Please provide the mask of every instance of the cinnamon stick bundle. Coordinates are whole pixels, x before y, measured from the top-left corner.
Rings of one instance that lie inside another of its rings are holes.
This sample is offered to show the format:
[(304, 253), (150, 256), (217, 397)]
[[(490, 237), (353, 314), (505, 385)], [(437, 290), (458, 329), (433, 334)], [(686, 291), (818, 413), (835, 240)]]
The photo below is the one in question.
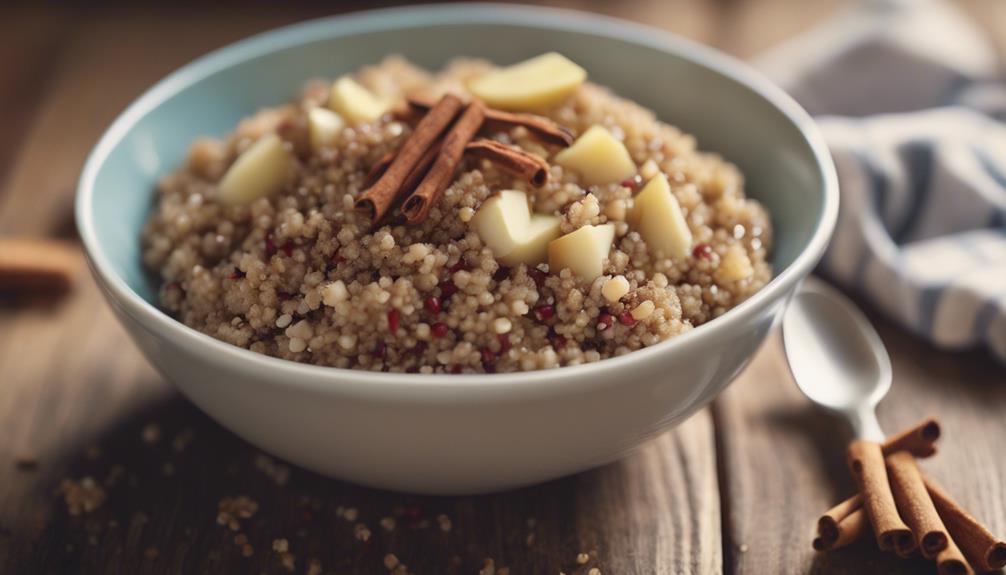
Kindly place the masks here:
[(950, 539), (947, 530), (936, 509), (927, 491), (914, 457), (906, 451), (899, 451), (886, 457), (887, 470), (897, 508), (911, 529), (922, 555), (928, 559), (935, 559), (939, 553), (947, 547)]
[(927, 478), (923, 478), (924, 483), (940, 516), (949, 530), (951, 537), (961, 549), (969, 562), (981, 571), (988, 571), (1000, 569), (1006, 565), (1006, 542), (998, 539), (972, 516), (955, 502), (939, 485)]
[(912, 532), (899, 515), (889, 481), (881, 445), (874, 442), (858, 440), (849, 445), (847, 456), (848, 465), (857, 482), (867, 516), (873, 529), (879, 547), (883, 550), (893, 550), (905, 557), (915, 549), (915, 542)]
[(523, 179), (536, 187), (540, 187), (547, 183), (549, 176), (549, 165), (544, 159), (516, 148), (489, 139), (481, 139), (470, 142), (465, 148), (465, 152), (488, 160), (514, 175)]
[[(551, 144), (566, 147), (572, 145), (575, 137), (570, 130), (545, 117), (529, 114), (515, 113), (494, 109), (488, 107), (485, 111), (485, 120), (482, 128), (492, 132), (507, 131), (516, 127), (524, 127), (533, 135), (541, 141)], [(412, 112), (424, 113), (435, 103), (430, 99), (420, 96), (410, 96), (407, 101)]]
[(72, 287), (79, 264), (79, 249), (67, 242), (52, 240), (7, 238), (0, 240), (0, 293), (27, 294), (43, 294), (53, 295), (65, 293)]
[(448, 94), (441, 98), (419, 122), (414, 131), (398, 152), (393, 160), (378, 180), (356, 200), (356, 209), (361, 212), (367, 214), (372, 222), (377, 222), (383, 217), (395, 202), (405, 182), (440, 136), (457, 115), (463, 105), (460, 99), (456, 96)]
[[(409, 223), (417, 223), (425, 219), (431, 207), (444, 192), (457, 167), (460, 162), (466, 146), (481, 126), (484, 118), (485, 105), (476, 100), (468, 104), (461, 116), (446, 134), (441, 149), (429, 171), (412, 194), (405, 201), (402, 206), (402, 211)], [(399, 161), (397, 156), (382, 179), (383, 181)], [(425, 116), (420, 125), (426, 120)]]

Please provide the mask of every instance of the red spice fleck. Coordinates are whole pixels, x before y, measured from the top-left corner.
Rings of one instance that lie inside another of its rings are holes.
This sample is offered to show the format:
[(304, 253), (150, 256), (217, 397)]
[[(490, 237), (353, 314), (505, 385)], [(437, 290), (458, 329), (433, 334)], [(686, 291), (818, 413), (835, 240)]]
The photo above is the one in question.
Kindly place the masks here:
[(292, 241), (288, 240), (282, 247), (283, 251), (287, 257), (291, 257), (295, 246)]
[(511, 343), (509, 338), (509, 334), (498, 334), (497, 336), (501, 349), (501, 353), (506, 353), (511, 347)]
[(540, 289), (544, 283), (546, 279), (546, 273), (536, 268), (532, 268), (527, 271), (529, 277), (535, 282), (536, 286)]
[(448, 268), (448, 272), (451, 274), (466, 268), (466, 265), (463, 259), (458, 259), (460, 260)]
[(245, 277), (246, 273), (239, 269), (240, 268), (235, 267), (228, 277), (233, 280), (236, 279), (240, 279)]
[(642, 178), (638, 173), (632, 177), (628, 179), (622, 181), (620, 185), (634, 191), (642, 184)]
[(636, 320), (633, 317), (629, 311), (624, 311), (619, 314), (618, 319), (621, 324), (632, 327), (636, 324)]
[(440, 299), (435, 296), (429, 296), (424, 302), (424, 306), (427, 311), (432, 314), (439, 314), (442, 308)]
[(534, 310), (534, 315), (538, 320), (543, 322), (548, 320), (555, 316), (555, 309), (553, 305), (549, 304), (543, 304), (545, 305), (537, 306)]
[(388, 311), (387, 316), (389, 330), (393, 333), (397, 332), (399, 328), (400, 318), (400, 311), (394, 308)]
[(437, 322), (431, 327), (431, 331), (432, 335), (436, 338), (441, 338), (445, 336), (450, 332), (449, 327), (445, 324), (441, 322)]
[(444, 281), (439, 286), (441, 291), (441, 295), (444, 299), (449, 298), (458, 292), (458, 288), (453, 282), (449, 281)]
[(383, 342), (378, 342), (375, 347), (372, 353), (375, 358), (384, 359), (386, 355), (386, 344)]
[(706, 259), (710, 259), (713, 253), (713, 249), (707, 244), (703, 243), (699, 243), (693, 248), (692, 253), (694, 258)]
[(607, 329), (613, 325), (615, 319), (613, 315), (609, 313), (602, 313), (598, 318), (597, 330), (602, 331)]
[(273, 237), (270, 235), (265, 238), (265, 253), (267, 257), (271, 257), (277, 253), (277, 249)]

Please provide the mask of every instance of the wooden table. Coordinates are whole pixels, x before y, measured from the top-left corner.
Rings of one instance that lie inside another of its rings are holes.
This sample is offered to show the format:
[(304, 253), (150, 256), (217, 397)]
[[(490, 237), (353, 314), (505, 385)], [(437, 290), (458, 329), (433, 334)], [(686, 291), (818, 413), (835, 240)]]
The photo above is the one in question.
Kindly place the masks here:
[[(484, 497), (432, 498), (378, 492), (330, 480), (269, 460), (201, 414), (148, 366), (113, 319), (82, 264), (76, 290), (59, 302), (4, 301), (0, 309), (0, 573), (286, 573), (281, 554), (272, 550), (274, 540), (286, 539), (298, 574), (309, 572), (311, 559), (320, 561), (323, 573), (386, 573), (385, 555), (392, 552), (415, 573), (477, 573), (487, 557), (514, 573), (585, 574), (595, 566), (604, 574), (695, 573), (930, 573), (933, 567), (921, 561), (898, 561), (865, 543), (819, 557), (809, 549), (814, 516), (852, 491), (841, 457), (847, 435), (840, 423), (816, 411), (794, 390), (775, 335), (740, 378), (712, 406), (619, 463), (536, 487)], [(70, 206), (75, 182), (86, 153), (115, 114), (155, 79), (205, 51), (257, 31), (323, 13), (324, 4), (278, 8), (264, 2), (251, 10), (233, 3), (200, 9), (167, 5), (155, 13), (128, 6), (94, 9), (19, 4), (2, 8), (0, 24), (0, 234), (73, 238)], [(945, 450), (923, 465), (998, 534), (1006, 533), (1006, 462), (1002, 456), (1006, 425), (1006, 383), (1003, 369), (982, 353), (953, 354), (935, 351), (872, 314), (893, 357), (897, 384), (879, 413), (887, 429), (901, 428), (931, 413), (945, 422)], [(746, 57), (832, 13), (841, 1), (778, 0), (597, 2), (581, 6), (660, 26)], [(106, 503), (90, 515), (71, 517), (56, 491), (63, 478), (111, 482)], [(236, 533), (216, 523), (219, 500), (245, 494), (261, 506), (240, 528), (251, 548), (235, 543)], [(1006, 40), (1006, 4), (998, 0), (966, 0), (965, 4)], [(381, 526), (394, 517), (394, 530)]]

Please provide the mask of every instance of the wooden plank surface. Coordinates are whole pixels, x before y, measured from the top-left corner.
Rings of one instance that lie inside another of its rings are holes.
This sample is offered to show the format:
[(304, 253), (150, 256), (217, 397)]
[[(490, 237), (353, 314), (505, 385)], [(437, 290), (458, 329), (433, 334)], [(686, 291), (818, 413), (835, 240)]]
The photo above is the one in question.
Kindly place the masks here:
[[(898, 563), (865, 544), (816, 559), (808, 549), (814, 516), (852, 489), (839, 457), (845, 438), (838, 423), (811, 409), (792, 387), (777, 340), (771, 340), (716, 406), (615, 465), (533, 488), (481, 498), (422, 498), (367, 490), (292, 468), (285, 486), (276, 483), (284, 468), (208, 420), (151, 370), (113, 319), (81, 263), (77, 289), (63, 301), (25, 306), (5, 300), (0, 307), (0, 573), (285, 573), (280, 554), (271, 550), (274, 539), (287, 538), (299, 574), (318, 558), (325, 573), (385, 573), (384, 554), (393, 552), (416, 573), (477, 573), (486, 557), (516, 573), (586, 574), (592, 566), (606, 573), (806, 573), (933, 572), (923, 563)], [(0, 121), (13, 128), (0, 133), (0, 234), (65, 236), (74, 183), (85, 155), (109, 121), (147, 85), (195, 56), (239, 37), (319, 13), (323, 4), (269, 9), (210, 8), (193, 19), (187, 7), (148, 12), (122, 5), (89, 12), (25, 8), (0, 13), (0, 43), (26, 47), (24, 60), (0, 51), (0, 82), (29, 86), (29, 96), (0, 93)], [(947, 430), (947, 448), (926, 466), (998, 533), (1006, 532), (1006, 473), (993, 441), (1006, 435), (1003, 371), (984, 356), (938, 353), (882, 323), (882, 334), (894, 357), (897, 383), (880, 416), (887, 427), (900, 427), (928, 413), (939, 413)], [(752, 0), (725, 2), (643, 0), (628, 2), (557, 2), (655, 24), (746, 57), (832, 13), (841, 1), (827, 0), (809, 6), (786, 0)], [(62, 480), (90, 476), (109, 485), (107, 502), (93, 514), (72, 518), (55, 492)], [(259, 510), (240, 527), (254, 551), (244, 558), (232, 532), (215, 522), (220, 499), (245, 494), (259, 503)], [(997, 0), (966, 0), (965, 5), (980, 14), (998, 13)], [(371, 530), (367, 543), (354, 538), (356, 522)], [(396, 529), (387, 532), (380, 524), (382, 517), (396, 517)], [(358, 519), (349, 522), (339, 508), (356, 508)], [(439, 514), (450, 518), (450, 530), (440, 529)], [(581, 551), (591, 554), (586, 565), (575, 561)]]

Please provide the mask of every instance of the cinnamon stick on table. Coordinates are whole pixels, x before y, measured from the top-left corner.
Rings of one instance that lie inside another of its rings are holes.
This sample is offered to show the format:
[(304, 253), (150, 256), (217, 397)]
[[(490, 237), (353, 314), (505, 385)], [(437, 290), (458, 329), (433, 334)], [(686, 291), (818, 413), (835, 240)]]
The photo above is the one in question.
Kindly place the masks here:
[(928, 493), (913, 455), (905, 451), (899, 451), (886, 457), (886, 463), (892, 491), (898, 510), (911, 529), (922, 555), (928, 559), (935, 559), (939, 553), (947, 547), (950, 539), (947, 530), (936, 509)]
[(927, 418), (915, 426), (887, 439), (883, 445), (883, 454), (888, 455), (900, 451), (907, 451), (918, 457), (929, 457), (936, 453), (935, 441), (941, 436), (941, 429), (938, 422), (933, 418)]
[(924, 483), (942, 520), (946, 525), (953, 540), (961, 549), (969, 562), (980, 571), (990, 571), (1000, 569), (1006, 565), (1006, 542), (998, 539), (965, 510), (956, 503), (939, 485), (927, 478), (923, 478)]
[(549, 176), (549, 165), (545, 160), (537, 156), (493, 140), (481, 139), (470, 142), (465, 148), (465, 152), (489, 160), (501, 168), (530, 183), (536, 187), (540, 187), (547, 183)]
[[(478, 101), (473, 101), (467, 105), (466, 109), (445, 136), (440, 152), (430, 169), (417, 188), (404, 202), (401, 209), (408, 222), (414, 224), (425, 219), (431, 207), (444, 192), (453, 176), (467, 145), (478, 130), (484, 118), (485, 105)], [(389, 173), (398, 161), (397, 157), (388, 170)]]
[(840, 503), (823, 514), (818, 523), (818, 537), (814, 539), (813, 546), (815, 550), (820, 551), (839, 548), (859, 539), (868, 530), (868, 521), (862, 507), (862, 498), (858, 495)]
[(440, 136), (457, 115), (463, 105), (457, 96), (447, 94), (419, 121), (413, 133), (402, 146), (386, 170), (375, 183), (356, 200), (356, 209), (368, 215), (372, 222), (377, 222), (385, 215), (401, 192), (403, 184)]
[[(574, 140), (574, 135), (570, 130), (545, 117), (529, 114), (508, 112), (487, 107), (485, 114), (484, 128), (494, 131), (507, 131), (515, 127), (524, 127), (534, 136), (540, 140), (547, 143), (565, 147), (570, 146)], [(420, 96), (411, 96), (407, 100), (410, 108), (420, 113), (430, 109), (434, 102), (430, 99)]]
[(905, 556), (915, 549), (915, 541), (909, 528), (899, 516), (889, 482), (880, 443), (858, 440), (849, 445), (847, 456), (848, 465), (857, 482), (867, 516), (873, 529), (879, 547), (883, 550), (894, 550), (900, 555)]

